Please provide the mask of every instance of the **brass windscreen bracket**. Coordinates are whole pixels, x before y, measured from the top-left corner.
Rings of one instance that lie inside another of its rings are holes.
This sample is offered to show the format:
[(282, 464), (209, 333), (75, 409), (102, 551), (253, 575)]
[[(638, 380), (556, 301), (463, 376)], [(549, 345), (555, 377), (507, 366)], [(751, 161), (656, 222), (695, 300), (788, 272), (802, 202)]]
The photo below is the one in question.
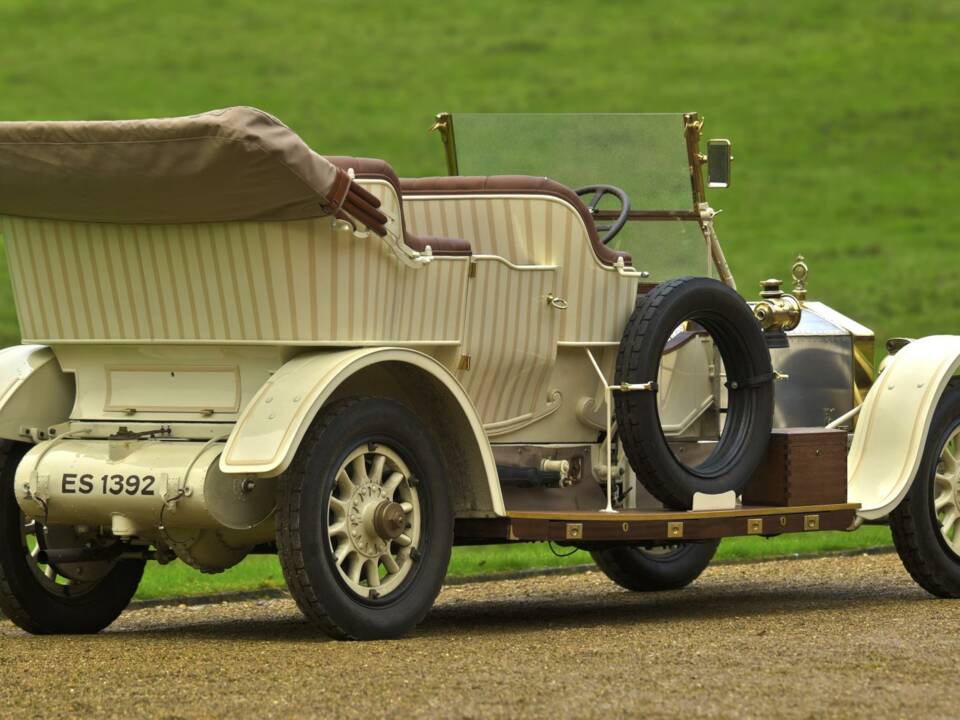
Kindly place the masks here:
[(446, 112), (441, 112), (436, 115), (434, 123), (429, 131), (439, 131), (445, 150), (448, 175), (455, 176), (459, 174), (454, 131), (452, 114)]
[(703, 179), (702, 167), (706, 159), (699, 151), (701, 133), (703, 122), (698, 113), (685, 113), (683, 117), (684, 125), (684, 137), (686, 142), (689, 168), (691, 179), (691, 185), (694, 209), (706, 201)]

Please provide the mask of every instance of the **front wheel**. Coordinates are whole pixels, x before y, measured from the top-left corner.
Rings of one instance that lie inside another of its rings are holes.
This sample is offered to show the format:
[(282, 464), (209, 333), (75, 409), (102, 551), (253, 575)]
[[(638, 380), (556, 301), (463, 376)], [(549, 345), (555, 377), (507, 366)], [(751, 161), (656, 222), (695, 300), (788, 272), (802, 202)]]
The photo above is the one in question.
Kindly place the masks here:
[(383, 398), (361, 397), (341, 401), (322, 411), (303, 440), (293, 464), (282, 479), (277, 518), (278, 553), (287, 584), (304, 615), (323, 631), (338, 639), (381, 639), (402, 636), (423, 619), (440, 591), (450, 557), (453, 538), (453, 515), (439, 446), (414, 412), (402, 403)]
[(919, 469), (908, 493), (890, 516), (890, 525), (895, 546), (905, 567), (916, 582), (933, 595), (946, 598), (960, 598), (960, 381), (955, 380), (948, 386), (935, 410)]
[(48, 525), (26, 518), (17, 504), (14, 492), (15, 469), (30, 446), (0, 441), (0, 610), (19, 627), (33, 634), (81, 634), (96, 633), (111, 624), (128, 605), (140, 582), (145, 566), (143, 559), (124, 559), (58, 564), (45, 560), (44, 555), (51, 550), (75, 549), (118, 541), (101, 538), (93, 529), (59, 525)]
[(624, 546), (592, 551), (591, 555), (598, 566), (612, 581), (628, 590), (639, 592), (649, 592), (673, 590), (685, 587), (698, 578), (710, 563), (719, 545), (719, 540), (703, 542), (661, 546), (646, 548), (638, 546)]

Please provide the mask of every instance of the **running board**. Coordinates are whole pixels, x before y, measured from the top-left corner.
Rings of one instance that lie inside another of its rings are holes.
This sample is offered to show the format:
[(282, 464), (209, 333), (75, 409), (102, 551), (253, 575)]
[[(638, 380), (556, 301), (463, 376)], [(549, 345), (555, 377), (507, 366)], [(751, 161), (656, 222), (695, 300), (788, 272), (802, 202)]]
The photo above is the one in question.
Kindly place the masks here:
[(853, 529), (858, 503), (780, 507), (764, 506), (741, 506), (731, 510), (680, 511), (660, 510), (624, 510), (614, 514), (603, 512), (536, 512), (514, 511), (501, 518), (457, 518), (455, 525), (455, 539), (458, 544), (475, 544), (503, 542), (547, 541), (575, 543), (584, 542), (616, 542), (631, 543), (693, 541), (752, 535), (773, 536), (785, 533)]

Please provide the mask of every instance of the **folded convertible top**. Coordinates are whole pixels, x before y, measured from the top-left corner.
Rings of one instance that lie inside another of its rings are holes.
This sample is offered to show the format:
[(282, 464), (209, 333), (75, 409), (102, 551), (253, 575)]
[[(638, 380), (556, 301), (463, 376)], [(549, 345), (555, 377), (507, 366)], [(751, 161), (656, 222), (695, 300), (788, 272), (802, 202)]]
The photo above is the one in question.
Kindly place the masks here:
[[(271, 115), (251, 107), (233, 107), (191, 116), (161, 119), (93, 122), (0, 122), (0, 214), (67, 220), (118, 223), (172, 223), (299, 219), (327, 215), (341, 207), (348, 212), (356, 188), (347, 175), (308, 147), (297, 134)], [(364, 203), (372, 197), (360, 189)], [(384, 217), (374, 210), (376, 220)]]

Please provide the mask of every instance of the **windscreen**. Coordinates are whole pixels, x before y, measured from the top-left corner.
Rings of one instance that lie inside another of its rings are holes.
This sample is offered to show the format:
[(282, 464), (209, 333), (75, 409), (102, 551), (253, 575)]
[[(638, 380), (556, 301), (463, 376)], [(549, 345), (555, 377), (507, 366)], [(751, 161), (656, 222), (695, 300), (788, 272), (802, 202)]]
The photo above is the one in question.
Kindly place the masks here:
[[(613, 185), (624, 190), (629, 197), (631, 210), (648, 216), (629, 221), (609, 246), (631, 252), (636, 268), (648, 271), (655, 282), (686, 274), (716, 276), (696, 215), (684, 131), (684, 117), (679, 114), (453, 114), (454, 135), (459, 174), (474, 176), (517, 174), (549, 177), (574, 189), (595, 184)], [(605, 225), (620, 203), (608, 196), (598, 208), (605, 215), (596, 224)], [(686, 219), (669, 218), (670, 213), (686, 213)], [(650, 214), (663, 213), (657, 220)]]
[(683, 117), (679, 114), (456, 114), (454, 124), (460, 175), (486, 175), (517, 174), (546, 176), (574, 188), (599, 183), (618, 186), (628, 193), (633, 210), (692, 210), (693, 202), (684, 135)]

